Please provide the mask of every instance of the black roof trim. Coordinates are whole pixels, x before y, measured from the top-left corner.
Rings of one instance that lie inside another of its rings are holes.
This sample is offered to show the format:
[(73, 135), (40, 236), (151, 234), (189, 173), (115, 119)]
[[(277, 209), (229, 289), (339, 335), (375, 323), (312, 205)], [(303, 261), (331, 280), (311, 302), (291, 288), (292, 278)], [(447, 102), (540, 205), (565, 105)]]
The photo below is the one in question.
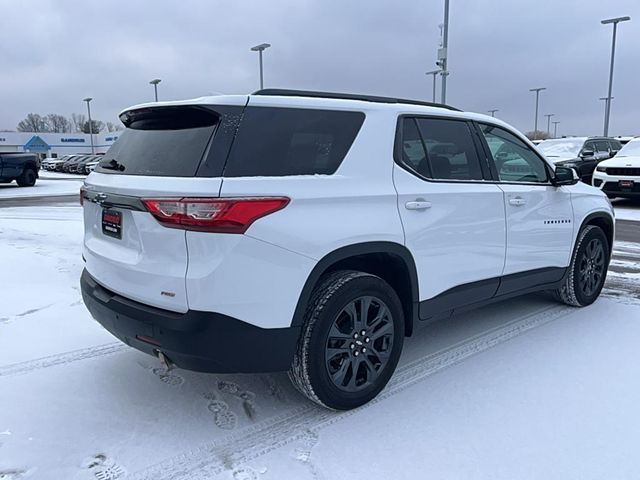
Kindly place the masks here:
[(405, 104), (425, 106), (443, 108), (454, 111), (461, 111), (460, 109), (444, 104), (405, 99), (357, 94), (331, 92), (280, 89), (269, 88), (271, 89), (263, 89), (255, 91), (250, 95), (273, 96), (287, 96), (336, 99), (356, 100), (380, 103)]

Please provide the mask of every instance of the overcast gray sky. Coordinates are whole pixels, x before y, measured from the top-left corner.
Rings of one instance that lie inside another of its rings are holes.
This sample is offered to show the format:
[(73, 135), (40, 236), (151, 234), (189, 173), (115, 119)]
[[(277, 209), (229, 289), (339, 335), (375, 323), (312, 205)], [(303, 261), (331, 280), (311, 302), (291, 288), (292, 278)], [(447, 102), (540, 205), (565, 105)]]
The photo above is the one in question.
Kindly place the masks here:
[[(345, 0), (245, 1), (182, 0), (178, 1), (117, 0), (91, 1), (0, 0), (0, 129), (13, 129), (28, 112), (69, 114), (84, 111), (83, 97), (92, 96), (92, 116), (103, 121), (115, 121), (119, 109), (154, 99), (150, 79), (161, 77), (160, 100), (189, 98), (215, 92), (246, 93), (258, 88), (258, 57), (248, 47), (265, 41), (273, 45), (265, 53), (265, 86), (377, 94), (431, 100), (431, 78), (423, 73), (434, 68), (443, 11), (443, 0), (349, 1)], [(612, 27), (600, 25), (600, 19), (630, 14), (632, 20), (619, 26), (610, 134), (640, 134), (640, 94), (638, 90), (640, 69), (640, 0), (451, 0), (448, 103), (467, 110), (482, 112), (498, 107), (498, 116), (525, 132), (533, 129), (534, 95), (528, 88), (547, 86), (540, 100), (540, 123), (546, 129), (545, 113), (555, 113), (560, 134), (602, 134), (604, 104), (597, 97), (606, 96)]]

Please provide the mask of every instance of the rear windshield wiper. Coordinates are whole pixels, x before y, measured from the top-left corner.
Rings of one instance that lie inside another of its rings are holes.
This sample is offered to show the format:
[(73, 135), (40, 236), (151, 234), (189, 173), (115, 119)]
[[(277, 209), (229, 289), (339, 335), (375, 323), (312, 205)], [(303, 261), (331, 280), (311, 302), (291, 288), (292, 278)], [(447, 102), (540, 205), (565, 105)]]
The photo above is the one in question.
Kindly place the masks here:
[(112, 159), (105, 164), (104, 165), (101, 161), (99, 166), (105, 169), (110, 169), (119, 171), (123, 171), (125, 170), (125, 166), (121, 164), (116, 160)]

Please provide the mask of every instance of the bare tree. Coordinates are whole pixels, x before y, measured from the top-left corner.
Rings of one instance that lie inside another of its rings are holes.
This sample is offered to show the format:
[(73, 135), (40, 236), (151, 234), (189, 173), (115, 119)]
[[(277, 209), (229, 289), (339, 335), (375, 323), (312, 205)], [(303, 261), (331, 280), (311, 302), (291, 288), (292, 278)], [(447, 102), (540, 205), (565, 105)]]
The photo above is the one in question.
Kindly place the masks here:
[[(67, 133), (71, 132), (84, 133), (90, 133), (91, 130), (96, 134), (105, 129), (105, 124), (101, 121), (92, 119), (91, 124), (91, 129), (87, 120), (85, 114), (72, 113), (70, 118), (57, 114), (52, 113), (45, 116), (33, 113), (29, 113), (26, 118), (17, 125), (17, 130), (21, 132), (46, 132)], [(114, 131), (118, 130), (118, 126), (108, 121), (106, 128), (110, 131)]]
[(82, 128), (86, 122), (86, 116), (83, 114), (72, 113), (71, 116), (71, 125), (74, 133), (75, 132), (82, 132)]
[(49, 126), (47, 123), (47, 119), (38, 114), (33, 113), (29, 113), (24, 120), (20, 121), (16, 127), (18, 131), (23, 132), (49, 132), (50, 130)]
[(71, 122), (67, 118), (62, 115), (56, 114), (51, 113), (46, 116), (46, 120), (49, 126), (51, 132), (62, 133), (67, 133), (71, 131)]
[(123, 126), (121, 122), (117, 121), (119, 122), (112, 123), (114, 122), (106, 122), (106, 127), (108, 132), (117, 132), (123, 130)]
[(530, 139), (531, 140), (545, 140), (551, 137), (549, 135), (546, 131), (532, 131), (526, 133), (526, 137)]

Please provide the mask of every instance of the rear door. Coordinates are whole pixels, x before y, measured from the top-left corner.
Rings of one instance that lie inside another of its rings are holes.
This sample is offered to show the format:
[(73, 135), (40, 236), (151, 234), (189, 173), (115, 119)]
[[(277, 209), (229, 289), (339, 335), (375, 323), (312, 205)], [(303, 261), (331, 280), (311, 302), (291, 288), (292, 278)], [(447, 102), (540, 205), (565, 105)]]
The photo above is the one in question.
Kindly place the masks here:
[[(403, 117), (401, 121), (393, 175), (398, 197), (398, 207), (405, 233), (406, 245), (413, 254), (418, 272), (420, 301), (427, 300), (462, 285), (468, 286), (463, 295), (456, 296), (454, 303), (472, 303), (492, 296), (495, 292), (504, 267), (506, 244), (503, 192), (497, 185), (485, 181), (486, 162), (480, 159), (469, 123), (463, 120), (439, 118), (419, 118)], [(443, 304), (432, 305), (421, 313), (421, 317), (436, 315), (447, 303), (445, 295)]]
[(494, 125), (480, 124), (480, 130), (485, 139), (499, 187), (504, 191), (504, 196), (507, 227), (507, 251), (504, 275), (543, 269), (552, 269), (547, 271), (552, 278), (556, 274), (562, 275), (562, 271), (553, 269), (567, 267), (572, 246), (573, 222), (573, 212), (569, 190), (565, 187), (556, 187), (551, 184), (549, 176), (549, 169), (543, 159), (531, 148), (514, 134), (503, 128)]
[(127, 128), (101, 160), (94, 172), (85, 180), (84, 220), (85, 224), (84, 253), (87, 271), (103, 286), (125, 297), (158, 307), (180, 312), (188, 310), (185, 278), (188, 261), (185, 230), (162, 226), (147, 210), (141, 200), (192, 197), (218, 197), (222, 181), (220, 175), (222, 166), (235, 131), (234, 127), (244, 105), (192, 106), (149, 108), (131, 111), (122, 117)]

